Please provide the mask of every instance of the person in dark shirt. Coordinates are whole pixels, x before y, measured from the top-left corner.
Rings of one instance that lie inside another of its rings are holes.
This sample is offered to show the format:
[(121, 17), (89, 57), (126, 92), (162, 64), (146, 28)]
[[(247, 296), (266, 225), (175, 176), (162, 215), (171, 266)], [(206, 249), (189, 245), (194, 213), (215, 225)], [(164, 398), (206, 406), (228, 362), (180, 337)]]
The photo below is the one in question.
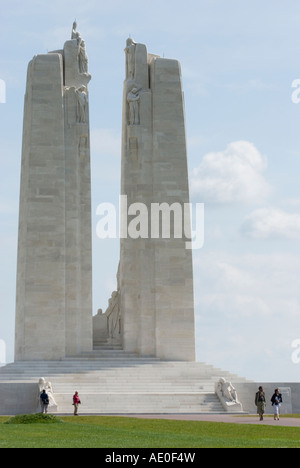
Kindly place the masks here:
[(48, 395), (44, 389), (40, 396), (40, 401), (42, 412), (42, 414), (46, 414), (48, 413), (49, 399)]
[(282, 395), (280, 393), (278, 388), (274, 390), (276, 391), (275, 392), (271, 399), (272, 404), (274, 411), (274, 420), (275, 420), (279, 421), (280, 409), (280, 407), (283, 401), (282, 399)]

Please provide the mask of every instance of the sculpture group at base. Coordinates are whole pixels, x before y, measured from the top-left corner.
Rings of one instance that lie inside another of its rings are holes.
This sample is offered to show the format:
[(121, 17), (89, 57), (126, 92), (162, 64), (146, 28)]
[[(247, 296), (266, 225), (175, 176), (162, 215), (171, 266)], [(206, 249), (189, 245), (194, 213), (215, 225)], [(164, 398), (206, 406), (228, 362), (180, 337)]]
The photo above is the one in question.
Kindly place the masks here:
[(243, 408), (241, 403), (238, 398), (237, 392), (232, 383), (228, 381), (224, 378), (220, 378), (216, 384), (215, 389), (217, 395), (221, 401), (222, 405), (226, 412), (238, 413), (243, 412)]
[(47, 395), (48, 397), (48, 408), (49, 408), (51, 412), (57, 412), (58, 406), (56, 402), (54, 397), (54, 393), (51, 382), (46, 382), (45, 378), (41, 378), (39, 379), (38, 388), (38, 393), (37, 400), (38, 402), (37, 407), (37, 411), (39, 412), (41, 408), (41, 395), (44, 390)]

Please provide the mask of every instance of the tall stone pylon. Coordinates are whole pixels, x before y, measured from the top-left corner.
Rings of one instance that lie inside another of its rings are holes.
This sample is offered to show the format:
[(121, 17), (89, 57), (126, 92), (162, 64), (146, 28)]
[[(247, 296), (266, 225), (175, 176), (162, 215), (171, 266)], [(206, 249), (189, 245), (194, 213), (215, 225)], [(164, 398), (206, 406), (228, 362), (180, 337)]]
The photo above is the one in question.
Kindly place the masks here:
[[(136, 43), (132, 39), (128, 39), (125, 51), (126, 57), (126, 78), (124, 84), (123, 109), (122, 164), (121, 192), (122, 196), (121, 221), (121, 254), (119, 274), (119, 290), (122, 331), (122, 342), (125, 351), (135, 352), (144, 356), (151, 355), (166, 360), (195, 361), (195, 332), (192, 251), (186, 248), (186, 237), (175, 232), (179, 226), (171, 225), (170, 236), (164, 234), (156, 219), (156, 226), (152, 215), (155, 210), (165, 209), (170, 218), (174, 215), (175, 205), (183, 213), (185, 204), (190, 203), (189, 193), (184, 104), (180, 64), (177, 60), (164, 59), (148, 53), (145, 45)], [(130, 235), (130, 226), (133, 221), (137, 224), (137, 214), (147, 217), (148, 227), (135, 238)], [(184, 222), (190, 224), (190, 218)]]
[(90, 149), (88, 82), (92, 79), (88, 71), (88, 60), (85, 43), (74, 22), (71, 39), (65, 43), (63, 50), (35, 56), (29, 65), (25, 98), (20, 200), (15, 339), (15, 360), (55, 360), (92, 350), (92, 273), (91, 218)]

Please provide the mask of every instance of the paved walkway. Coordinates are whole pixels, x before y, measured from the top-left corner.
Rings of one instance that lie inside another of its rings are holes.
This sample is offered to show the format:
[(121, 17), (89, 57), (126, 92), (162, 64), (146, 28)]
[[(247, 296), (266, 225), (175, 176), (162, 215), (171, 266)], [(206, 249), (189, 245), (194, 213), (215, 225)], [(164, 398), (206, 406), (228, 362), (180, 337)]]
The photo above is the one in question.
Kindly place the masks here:
[(265, 417), (263, 422), (258, 421), (258, 416), (248, 416), (250, 415), (242, 416), (231, 415), (215, 414), (172, 414), (132, 414), (124, 415), (117, 415), (122, 416), (139, 418), (146, 419), (158, 419), (175, 420), (196, 421), (217, 422), (228, 423), (245, 424), (249, 424), (264, 425), (273, 426), (300, 427), (300, 418), (284, 418), (284, 416), (281, 417), (280, 421), (274, 421), (273, 416)]

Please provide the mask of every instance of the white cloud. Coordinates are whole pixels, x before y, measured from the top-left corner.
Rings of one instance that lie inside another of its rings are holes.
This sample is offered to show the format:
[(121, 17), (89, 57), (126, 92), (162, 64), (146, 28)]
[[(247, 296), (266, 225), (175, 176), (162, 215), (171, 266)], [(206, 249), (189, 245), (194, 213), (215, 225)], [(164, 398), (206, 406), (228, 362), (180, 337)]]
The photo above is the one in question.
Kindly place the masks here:
[(250, 215), (246, 217), (242, 226), (241, 231), (245, 236), (257, 239), (300, 239), (300, 214), (294, 213), (289, 213), (276, 208), (264, 208), (253, 211)]
[(229, 144), (223, 152), (213, 152), (205, 155), (199, 167), (193, 170), (191, 180), (191, 190), (192, 196), (197, 198), (206, 203), (215, 203), (219, 204), (234, 203), (256, 203), (264, 201), (269, 195), (271, 190), (269, 185), (265, 179), (263, 173), (267, 165), (266, 158), (257, 149), (253, 144), (246, 141), (239, 141)]
[(300, 295), (299, 291), (300, 259), (299, 255), (287, 254), (231, 254), (224, 252), (208, 252), (200, 251), (195, 260), (195, 285), (198, 352), (199, 359), (255, 380), (270, 381), (276, 380), (299, 381), (299, 369), (291, 362), (291, 342), (299, 336)]

